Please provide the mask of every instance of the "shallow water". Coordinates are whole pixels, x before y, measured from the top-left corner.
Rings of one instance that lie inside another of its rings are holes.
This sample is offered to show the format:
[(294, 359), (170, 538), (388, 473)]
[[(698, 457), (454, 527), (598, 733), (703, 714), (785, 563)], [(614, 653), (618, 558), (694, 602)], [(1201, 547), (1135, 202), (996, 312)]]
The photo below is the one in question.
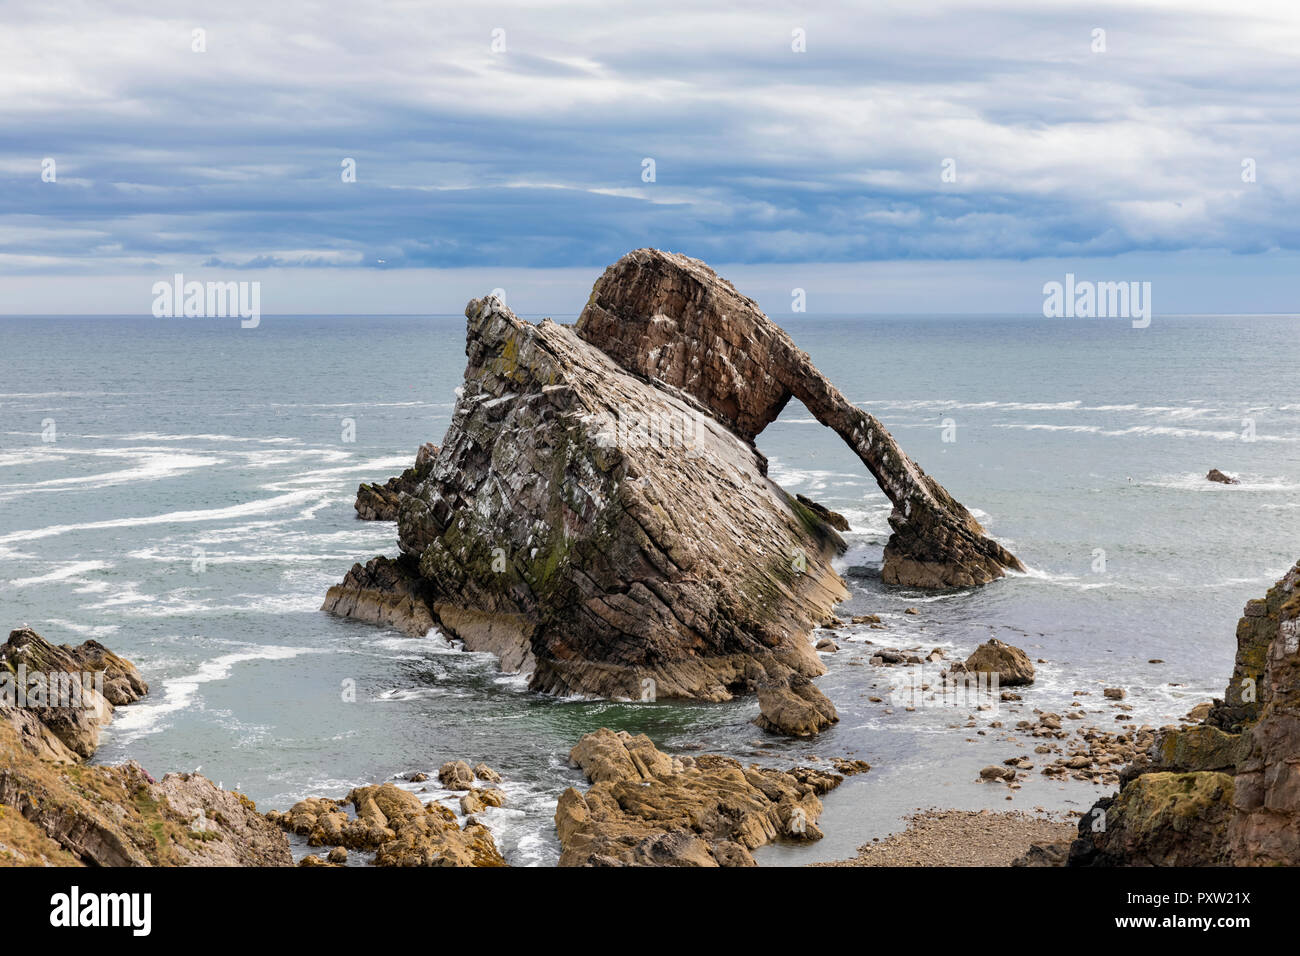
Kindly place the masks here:
[[(1276, 317), (1158, 318), (1144, 331), (1123, 322), (1004, 317), (796, 318), (781, 321), (846, 395), (880, 417), (910, 453), (1033, 569), (976, 591), (934, 595), (884, 588), (877, 577), (890, 507), (854, 455), (795, 402), (758, 440), (776, 480), (847, 515), (853, 527), (843, 564), (854, 594), (842, 613), (882, 613), (888, 630), (843, 632), (820, 685), (837, 705), (842, 721), (812, 743), (767, 738), (753, 726), (754, 700), (715, 705), (558, 700), (533, 695), (486, 656), (461, 653), (436, 636), (417, 640), (320, 614), (322, 596), (356, 560), (396, 551), (393, 525), (355, 521), (352, 503), (358, 482), (385, 479), (408, 465), (421, 441), (441, 441), (463, 371), (463, 318), (266, 317), (256, 331), (214, 319), (0, 318), (0, 573), (8, 628), (28, 623), (58, 643), (96, 638), (137, 663), (153, 687), (146, 702), (118, 711), (97, 760), (139, 759), (152, 773), (194, 768), (270, 808), (462, 759), (484, 760), (503, 774), (510, 805), (487, 816), (511, 863), (552, 864), (558, 855), (551, 819), (557, 794), (582, 780), (564, 758), (580, 734), (602, 726), (647, 733), (664, 749), (717, 751), (780, 765), (834, 756), (863, 757), (874, 767), (827, 797), (821, 843), (759, 850), (760, 863), (800, 863), (847, 856), (919, 806), (1085, 809), (1101, 791), (1091, 784), (1050, 782), (1035, 773), (1009, 803), (1005, 787), (975, 783), (979, 768), (1017, 753), (1016, 744), (964, 728), (967, 710), (890, 707), (889, 684), (902, 670), (870, 667), (866, 641), (963, 653), (993, 635), (1046, 660), (1022, 707), (1062, 711), (1075, 690), (1089, 690), (1099, 726), (1114, 722), (1098, 699), (1103, 686), (1124, 686), (1138, 722), (1167, 723), (1223, 689), (1232, 665), (1234, 624), (1246, 599), (1260, 595), (1296, 558), (1300, 511), (1300, 402), (1293, 385), (1297, 320)], [(1210, 466), (1242, 476), (1228, 488), (1203, 479)], [(1020, 718), (1006, 707), (978, 722)]]

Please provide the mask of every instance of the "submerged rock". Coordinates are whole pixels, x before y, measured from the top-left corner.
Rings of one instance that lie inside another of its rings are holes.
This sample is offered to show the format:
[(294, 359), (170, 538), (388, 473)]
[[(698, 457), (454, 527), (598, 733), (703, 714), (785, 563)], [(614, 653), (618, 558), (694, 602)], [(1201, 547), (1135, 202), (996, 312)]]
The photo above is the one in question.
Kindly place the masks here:
[(1212, 468), (1208, 473), (1206, 477), (1209, 481), (1226, 484), (1239, 484), (1239, 480), (1228, 475), (1217, 469)]
[[(969, 513), (904, 454), (877, 420), (849, 403), (759, 308), (701, 263), (681, 256), (640, 249), (605, 272), (575, 327), (523, 322), (494, 297), (469, 303), (465, 382), (443, 444), (422, 481), (398, 494), (399, 557), (358, 565), (327, 595), (325, 610), (422, 634), (432, 620), (471, 650), (494, 652), (505, 670), (528, 673), (532, 690), (613, 698), (725, 700), (766, 686), (792, 706), (800, 694), (779, 689), (824, 671), (807, 637), (849, 593), (830, 560), (844, 549), (843, 518), (808, 500), (790, 496), (772, 481), (752, 439), (796, 396), (849, 442), (895, 504), (883, 574), (887, 582), (937, 588), (982, 584), (1022, 565), (987, 536)], [(791, 725), (824, 727), (834, 712), (827, 702)]]
[(560, 866), (754, 866), (750, 851), (775, 839), (814, 840), (823, 837), (815, 822), (823, 809), (818, 797), (842, 783), (842, 776), (801, 767), (785, 772), (741, 764), (730, 758), (708, 755), (674, 758), (658, 750), (647, 737), (603, 729), (583, 737), (570, 753), (570, 761), (582, 769), (593, 785), (585, 795), (570, 787), (558, 800), (555, 819), (562, 850)]

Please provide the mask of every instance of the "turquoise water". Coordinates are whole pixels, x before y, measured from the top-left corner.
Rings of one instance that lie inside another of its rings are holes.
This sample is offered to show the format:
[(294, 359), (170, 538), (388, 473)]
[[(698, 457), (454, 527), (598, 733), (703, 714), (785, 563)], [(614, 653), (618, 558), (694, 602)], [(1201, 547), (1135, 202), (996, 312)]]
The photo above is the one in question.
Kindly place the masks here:
[[(1046, 660), (1024, 706), (1060, 711), (1073, 691), (1125, 686), (1137, 719), (1164, 724), (1223, 688), (1232, 665), (1234, 625), (1245, 599), (1258, 595), (1300, 555), (1300, 402), (1295, 385), (1297, 319), (1281, 317), (1159, 317), (1144, 331), (1125, 322), (1007, 317), (796, 317), (785, 326), (844, 393), (880, 417), (909, 451), (1033, 570), (979, 590), (938, 596), (884, 588), (877, 577), (889, 506), (854, 455), (795, 403), (758, 439), (776, 480), (847, 515), (853, 527), (844, 567), (854, 591), (844, 613), (881, 613), (890, 627), (842, 641), (819, 684), (838, 706), (842, 722), (812, 743), (767, 738), (749, 723), (757, 704), (610, 703), (542, 698), (496, 670), (491, 657), (462, 653), (437, 636), (417, 640), (320, 614), (322, 596), (356, 560), (396, 551), (394, 526), (355, 521), (352, 503), (358, 482), (385, 479), (410, 463), (420, 442), (442, 440), (464, 367), (464, 320), (457, 317), (265, 317), (257, 330), (219, 319), (0, 317), (0, 567), (5, 629), (27, 623), (58, 643), (96, 638), (139, 664), (153, 688), (147, 701), (119, 711), (97, 760), (139, 759), (152, 773), (194, 768), (270, 808), (462, 759), (484, 760), (502, 772), (511, 804), (487, 817), (512, 863), (553, 863), (558, 854), (551, 819), (557, 794), (582, 780), (564, 761), (579, 735), (602, 725), (646, 732), (666, 749), (704, 749), (777, 764), (850, 754), (874, 764), (827, 798), (821, 844), (760, 850), (760, 863), (798, 863), (850, 855), (859, 843), (897, 828), (902, 814), (921, 806), (1082, 809), (1098, 796), (1097, 786), (1033, 779), (1007, 803), (1005, 788), (975, 783), (978, 768), (1017, 752), (996, 734), (956, 728), (952, 711), (890, 708), (888, 686), (898, 672), (870, 667), (864, 640), (962, 652), (993, 635)], [(1242, 477), (1230, 488), (1203, 480), (1212, 466)]]

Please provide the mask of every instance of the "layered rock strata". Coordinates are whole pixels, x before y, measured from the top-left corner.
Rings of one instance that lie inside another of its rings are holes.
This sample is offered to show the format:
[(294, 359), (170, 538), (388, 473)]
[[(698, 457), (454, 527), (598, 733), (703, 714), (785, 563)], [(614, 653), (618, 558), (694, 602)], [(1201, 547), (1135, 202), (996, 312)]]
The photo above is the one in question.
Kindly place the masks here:
[(472, 301), (466, 309), (468, 366), (451, 425), (423, 480), (397, 494), (400, 557), (358, 565), (327, 595), (325, 610), (421, 634), (433, 621), (472, 650), (492, 651), (507, 669), (530, 673), (534, 691), (633, 699), (688, 698), (719, 700), (767, 688), (763, 725), (812, 733), (835, 720), (834, 709), (814, 686), (797, 682), (824, 672), (807, 636), (848, 593), (830, 560), (843, 549), (843, 518), (809, 500), (791, 497), (771, 480), (753, 438), (796, 396), (850, 443), (895, 503), (883, 573), (888, 582), (939, 588), (982, 584), (1021, 564), (984, 533), (967, 511), (909, 459), (874, 418), (847, 402), (773, 322), (703, 264), (682, 256), (640, 249), (605, 272), (576, 326), (524, 323), (495, 298)]
[(430, 442), (421, 446), (417, 453), (415, 464), (398, 476), (391, 478), (383, 484), (373, 483), (363, 483), (359, 486), (354, 506), (360, 520), (373, 520), (396, 521), (402, 494), (413, 494), (420, 483), (428, 476), (434, 458), (438, 452), (438, 447)]

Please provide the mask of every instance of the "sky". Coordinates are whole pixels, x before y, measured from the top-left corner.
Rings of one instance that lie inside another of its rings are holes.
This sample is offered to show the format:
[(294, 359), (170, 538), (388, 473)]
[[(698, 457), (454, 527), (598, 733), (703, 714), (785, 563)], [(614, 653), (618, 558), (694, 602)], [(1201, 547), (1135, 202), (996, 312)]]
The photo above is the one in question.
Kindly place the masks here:
[(801, 4), (683, 2), (468, 4), (381, 2), (0, 2), (0, 313), (148, 313), (157, 280), (260, 281), (263, 313), (457, 313), (468, 298), (501, 288), (519, 313), (576, 314), (601, 270), (631, 249), (653, 245), (704, 259), (771, 312), (789, 311), (794, 288), (804, 289), (808, 312), (1031, 312), (1041, 309), (1043, 284), (1070, 273), (1097, 281), (1152, 281), (1155, 312), (1295, 312), (1300, 244), (1300, 4), (1267, 0), (1137, 0), (1116, 4), (1054, 0), (923, 0)]

